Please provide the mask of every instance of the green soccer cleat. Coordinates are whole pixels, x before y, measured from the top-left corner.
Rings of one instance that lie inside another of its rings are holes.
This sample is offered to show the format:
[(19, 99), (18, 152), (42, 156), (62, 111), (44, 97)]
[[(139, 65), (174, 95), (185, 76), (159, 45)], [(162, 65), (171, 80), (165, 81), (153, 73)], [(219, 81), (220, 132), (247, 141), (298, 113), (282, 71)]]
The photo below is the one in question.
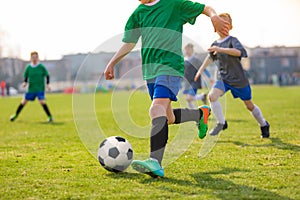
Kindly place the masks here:
[(15, 121), (15, 120), (17, 117), (17, 115), (15, 114), (11, 116), (10, 119), (11, 122)]
[(51, 123), (54, 121), (53, 117), (51, 116), (48, 117), (48, 122)]
[(132, 168), (137, 171), (141, 173), (147, 174), (148, 175), (154, 178), (164, 177), (164, 170), (160, 165), (156, 159), (149, 158), (149, 159), (143, 161), (137, 160), (133, 160), (131, 164)]
[(211, 110), (209, 106), (205, 105), (201, 106), (198, 108), (201, 109), (203, 114), (202, 115), (202, 116), (199, 121), (198, 128), (198, 137), (201, 139), (203, 139), (206, 135), (208, 128), (208, 118), (210, 114), (210, 112)]

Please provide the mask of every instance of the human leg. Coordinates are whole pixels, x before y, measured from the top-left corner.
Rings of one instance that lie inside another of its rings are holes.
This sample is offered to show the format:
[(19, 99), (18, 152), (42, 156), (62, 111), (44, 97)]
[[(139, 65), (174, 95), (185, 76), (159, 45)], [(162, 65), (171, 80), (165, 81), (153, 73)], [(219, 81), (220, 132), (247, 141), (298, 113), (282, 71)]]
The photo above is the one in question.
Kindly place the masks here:
[(198, 100), (202, 100), (203, 104), (207, 104), (207, 94), (203, 92), (203, 93), (199, 94), (198, 93), (195, 97), (196, 102)]
[(266, 138), (268, 138), (270, 135), (269, 129), (270, 127), (269, 123), (265, 120), (261, 111), (259, 107), (252, 102), (252, 100), (245, 100), (243, 101), (248, 110), (250, 111), (252, 115), (258, 123), (260, 125), (261, 129), (261, 137)]
[[(134, 160), (132, 163), (132, 167), (139, 172), (147, 174), (153, 177), (164, 177), (164, 171), (161, 165), (164, 153), (165, 147), (167, 143), (168, 137), (168, 124), (172, 124), (177, 122), (180, 123), (187, 121), (198, 121), (202, 126), (204, 122), (199, 122), (201, 119), (201, 112), (205, 112), (207, 116), (204, 121), (205, 121), (207, 128), (207, 120), (209, 112), (207, 108), (199, 109), (195, 110), (191, 109), (183, 109), (183, 113), (189, 113), (190, 115), (184, 114), (182, 118), (181, 109), (174, 109), (174, 112), (171, 106), (171, 101), (175, 101), (177, 100), (176, 96), (178, 93), (180, 86), (180, 77), (163, 76), (158, 78), (153, 82), (147, 83), (148, 89), (152, 102), (149, 113), (152, 121), (152, 124), (150, 138), (150, 159), (144, 160), (146, 161)], [(191, 113), (196, 114), (191, 118)], [(201, 126), (201, 130), (204, 128)]]
[(40, 92), (42, 93), (38, 93), (38, 96), (39, 102), (43, 108), (43, 109), (48, 117), (48, 122), (52, 122), (53, 120), (53, 118), (50, 111), (48, 106), (47, 106), (44, 92)]
[[(217, 123), (215, 127), (210, 131), (210, 135), (215, 136), (213, 135), (218, 135), (220, 131), (227, 129), (228, 126), (223, 113), (221, 104), (218, 99), (225, 93), (225, 89), (220, 86), (217, 83), (216, 86), (209, 92), (208, 96), (210, 103), (211, 108), (214, 115), (217, 121)], [(221, 84), (220, 82), (219, 84)]]
[(189, 88), (184, 90), (183, 93), (185, 95), (185, 99), (187, 103), (189, 108), (194, 109), (195, 107), (194, 103), (193, 102), (197, 99), (195, 99), (197, 91), (197, 89), (195, 89), (190, 86)]
[(28, 101), (29, 100), (31, 100), (26, 95), (26, 93), (24, 98), (23, 98), (16, 111), (16, 113), (10, 116), (10, 120), (11, 122), (15, 121), (22, 110)]

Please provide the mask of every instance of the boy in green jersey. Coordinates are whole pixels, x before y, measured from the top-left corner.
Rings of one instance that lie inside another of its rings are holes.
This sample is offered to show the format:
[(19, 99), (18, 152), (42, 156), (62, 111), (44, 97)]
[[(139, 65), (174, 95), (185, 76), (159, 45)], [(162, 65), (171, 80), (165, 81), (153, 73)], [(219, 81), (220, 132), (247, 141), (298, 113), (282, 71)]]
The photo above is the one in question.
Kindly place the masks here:
[(152, 103), (149, 111), (152, 122), (152, 126), (150, 136), (150, 158), (144, 161), (136, 160), (132, 161), (132, 167), (139, 172), (147, 174), (153, 177), (164, 177), (164, 170), (161, 165), (165, 148), (168, 138), (168, 124), (177, 124), (189, 121), (195, 121), (198, 125), (198, 137), (204, 138), (207, 131), (207, 123), (210, 110), (209, 106), (202, 106), (197, 109), (172, 109), (171, 102), (177, 100), (177, 95), (180, 88), (182, 78), (184, 74), (184, 61), (182, 51), (182, 39), (183, 25), (186, 23), (194, 24), (198, 16), (202, 13), (211, 18), (213, 24), (216, 30), (228, 35), (228, 22), (221, 19), (211, 7), (185, 0), (140, 0), (141, 3), (129, 18), (126, 25), (123, 40), (124, 44), (109, 62), (104, 73), (105, 79), (110, 80), (114, 78), (114, 66), (133, 49), (140, 38), (142, 42), (142, 50), (141, 48), (143, 77), (147, 82), (148, 90)]
[(10, 117), (10, 120), (13, 121), (17, 118), (19, 114), (28, 101), (34, 101), (36, 97), (37, 97), (48, 117), (48, 122), (52, 122), (53, 118), (46, 103), (45, 98), (45, 77), (46, 79), (46, 86), (47, 90), (51, 89), (49, 85), (50, 81), (50, 78), (47, 70), (43, 65), (39, 63), (39, 59), (38, 54), (37, 52), (32, 52), (31, 55), (31, 62), (26, 68), (24, 74), (24, 80), (23, 87), (26, 87), (28, 84), (28, 90), (25, 94), (25, 96), (18, 107), (16, 113)]

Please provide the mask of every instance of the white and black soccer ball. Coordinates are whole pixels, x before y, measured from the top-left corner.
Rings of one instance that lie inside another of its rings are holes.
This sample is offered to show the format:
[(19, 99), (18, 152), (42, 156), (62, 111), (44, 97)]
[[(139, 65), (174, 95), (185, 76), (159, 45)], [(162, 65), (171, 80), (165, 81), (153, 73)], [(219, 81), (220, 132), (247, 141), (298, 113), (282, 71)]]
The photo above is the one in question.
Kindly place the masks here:
[(122, 172), (126, 170), (131, 163), (133, 158), (133, 152), (131, 144), (125, 138), (118, 136), (112, 136), (107, 138), (102, 142), (101, 143), (98, 150), (98, 159), (101, 165), (102, 166), (107, 170), (113, 172)]

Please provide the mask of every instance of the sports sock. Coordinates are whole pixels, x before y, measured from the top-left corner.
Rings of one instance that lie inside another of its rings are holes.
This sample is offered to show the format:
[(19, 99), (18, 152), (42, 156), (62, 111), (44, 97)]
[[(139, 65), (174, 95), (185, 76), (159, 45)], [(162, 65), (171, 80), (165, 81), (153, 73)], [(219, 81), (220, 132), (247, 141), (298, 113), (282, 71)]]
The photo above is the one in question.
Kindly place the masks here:
[(192, 101), (189, 101), (188, 104), (189, 108), (194, 109), (195, 107)]
[(150, 141), (150, 158), (156, 159), (161, 165), (165, 149), (166, 144), (168, 139), (168, 128), (167, 117), (165, 116), (160, 116), (162, 117), (158, 117), (152, 120), (151, 136)]
[(210, 103), (212, 111), (218, 123), (223, 124), (225, 124), (225, 118), (223, 114), (221, 105), (219, 101), (218, 100), (214, 102), (212, 102)]
[(48, 104), (44, 104), (42, 105), (44, 110), (48, 117), (52, 116), (51, 115), (51, 114), (47, 105)]
[(22, 110), (24, 106), (23, 104), (20, 104), (17, 109), (16, 114), (16, 115), (20, 115), (19, 114)]
[(204, 98), (204, 93), (200, 94), (199, 94), (195, 96), (195, 100), (203, 100)]
[(178, 124), (190, 121), (200, 122), (199, 121), (203, 114), (201, 109), (194, 109), (180, 108), (178, 109), (173, 109), (173, 112), (175, 116), (175, 124)]
[(254, 117), (261, 127), (265, 126), (267, 125), (266, 120), (265, 120), (261, 111), (259, 107), (255, 105), (254, 104), (254, 108), (251, 113), (252, 113), (253, 117)]

